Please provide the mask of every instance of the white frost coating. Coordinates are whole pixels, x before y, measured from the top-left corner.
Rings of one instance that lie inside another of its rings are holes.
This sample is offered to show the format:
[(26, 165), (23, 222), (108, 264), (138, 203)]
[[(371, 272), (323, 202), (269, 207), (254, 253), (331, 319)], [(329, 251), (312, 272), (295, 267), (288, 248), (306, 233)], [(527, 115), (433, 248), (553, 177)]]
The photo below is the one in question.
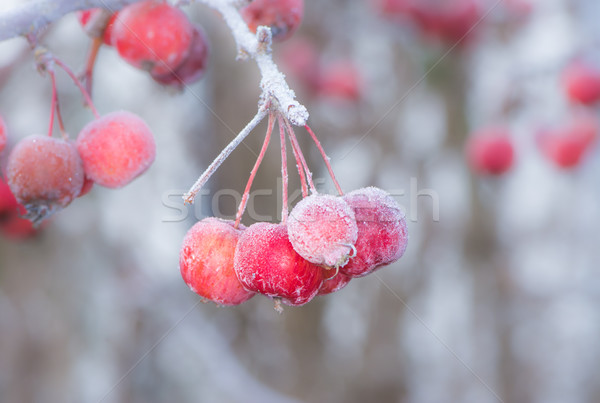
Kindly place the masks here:
[(296, 100), (294, 91), (289, 88), (284, 76), (272, 59), (270, 27), (258, 27), (256, 35), (252, 34), (246, 23), (242, 18), (236, 6), (240, 2), (236, 0), (197, 0), (220, 12), (232, 32), (241, 56), (249, 57), (255, 60), (261, 73), (261, 88), (263, 92), (263, 99), (275, 99), (279, 105), (280, 112), (293, 124), (299, 126), (305, 126), (309, 116), (307, 109)]

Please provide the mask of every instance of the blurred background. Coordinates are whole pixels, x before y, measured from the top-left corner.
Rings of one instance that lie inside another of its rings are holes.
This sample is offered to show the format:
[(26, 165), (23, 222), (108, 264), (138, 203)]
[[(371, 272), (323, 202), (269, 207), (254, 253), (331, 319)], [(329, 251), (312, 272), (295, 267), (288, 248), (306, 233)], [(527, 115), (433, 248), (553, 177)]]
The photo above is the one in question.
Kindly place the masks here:
[[(365, 278), (352, 280), (343, 290), (277, 314), (270, 299), (258, 296), (238, 307), (220, 308), (200, 300), (181, 280), (178, 263), (182, 237), (195, 222), (207, 216), (232, 217), (265, 134), (264, 123), (225, 162), (193, 206), (183, 206), (181, 197), (216, 155), (256, 113), (260, 79), (255, 63), (235, 61), (236, 48), (229, 31), (216, 12), (196, 3), (183, 9), (206, 29), (212, 47), (207, 75), (181, 92), (166, 89), (120, 59), (113, 48), (104, 47), (99, 54), (94, 79), (94, 100), (101, 114), (123, 108), (143, 116), (156, 135), (157, 159), (148, 172), (121, 190), (95, 187), (32, 235), (4, 228), (0, 244), (0, 402), (375, 402), (438, 403), (450, 402), (571, 403), (600, 401), (600, 283), (598, 279), (600, 204), (598, 145), (561, 146), (563, 139), (575, 137), (583, 115), (595, 130), (598, 108), (569, 93), (567, 71), (573, 63), (584, 63), (591, 72), (582, 89), (600, 86), (592, 73), (600, 71), (600, 3), (594, 0), (436, 0), (412, 2), (405, 0), (334, 0), (306, 2), (304, 23), (291, 40), (274, 45), (275, 58), (311, 115), (309, 123), (321, 139), (344, 191), (372, 185), (389, 191), (406, 211), (410, 240), (403, 258)], [(6, 122), (11, 144), (28, 135), (47, 131), (51, 94), (50, 80), (38, 73), (24, 38), (0, 42), (0, 113)], [(255, 182), (250, 214), (243, 217), (246, 226), (257, 220), (278, 221), (281, 207), (278, 141), (273, 141)], [(514, 150), (514, 159), (501, 174), (487, 174), (464, 154), (469, 141), (489, 129), (501, 127)], [(83, 68), (89, 41), (72, 13), (51, 26), (42, 42), (77, 71)], [(92, 117), (68, 77), (59, 72), (59, 96), (67, 129), (73, 138)], [(321, 192), (335, 192), (316, 148), (302, 128), (297, 133)], [(291, 170), (291, 186), (297, 202), (299, 183)]]

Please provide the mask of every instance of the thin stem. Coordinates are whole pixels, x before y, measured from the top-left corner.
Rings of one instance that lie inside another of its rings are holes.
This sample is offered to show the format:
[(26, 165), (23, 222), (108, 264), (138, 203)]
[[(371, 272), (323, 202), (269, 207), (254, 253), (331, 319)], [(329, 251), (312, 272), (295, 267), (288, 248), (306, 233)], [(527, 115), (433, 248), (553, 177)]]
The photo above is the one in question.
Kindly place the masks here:
[[(300, 179), (303, 198), (308, 196), (308, 188), (304, 171), (301, 163), (299, 154), (295, 144), (291, 142), (293, 152)], [(278, 122), (281, 130), (285, 127), (285, 123), (283, 121), (283, 117), (279, 116)]]
[(282, 166), (281, 170), (282, 174), (282, 204), (281, 223), (284, 224), (287, 222), (288, 212), (288, 182), (287, 161), (286, 140), (284, 127), (279, 123), (280, 134), (281, 154), (281, 160)]
[(268, 125), (266, 134), (261, 150), (249, 177), (236, 217), (234, 228), (238, 228), (243, 214), (245, 210), (249, 196), (250, 190), (258, 169), (261, 164), (269, 144), (274, 124), (274, 120), (273, 111), (269, 115)]
[(343, 196), (344, 194), (336, 178), (332, 167), (330, 163), (330, 158), (326, 154), (320, 142), (317, 138), (315, 134), (309, 126), (305, 125), (306, 130), (308, 131), (320, 152), (324, 161), (326, 165), (333, 182), (340, 196)]
[(55, 115), (56, 112), (57, 96), (56, 84), (54, 74), (50, 69), (48, 71), (50, 75), (52, 84), (51, 112), (49, 122), (48, 137), (52, 137)]
[(96, 119), (100, 117), (100, 116), (93, 103), (89, 94), (81, 82), (67, 65), (59, 59), (54, 56), (52, 58), (57, 65), (61, 67), (74, 82), (77, 87), (78, 87), (84, 98), (86, 103), (90, 108)]
[(87, 57), (85, 70), (83, 74), (83, 82), (84, 80), (86, 90), (90, 97), (92, 97), (92, 93), (93, 85), (92, 86), (93, 78), (93, 73), (98, 53), (103, 43), (102, 37), (96, 37), (92, 39), (91, 46), (88, 53)]
[(66, 132), (60, 109), (60, 104), (57, 91), (57, 87), (55, 74), (53, 70), (49, 68), (48, 73), (51, 79), (52, 85), (53, 98), (54, 108), (55, 109), (59, 125), (59, 129), (64, 140), (68, 139), (68, 136)]
[(227, 158), (231, 153), (250, 133), (262, 120), (266, 116), (268, 109), (268, 105), (264, 105), (257, 113), (241, 132), (227, 145), (215, 159), (198, 179), (186, 194), (183, 195), (183, 199), (185, 203), (193, 203), (194, 200), (197, 194), (207, 181)]
[(313, 182), (312, 177), (312, 173), (308, 167), (308, 165), (302, 152), (300, 146), (293, 129), (291, 125), (288, 120), (284, 118), (285, 125), (287, 129), (290, 140), (293, 146), (295, 147), (302, 166), (305, 172), (306, 176), (311, 192), (315, 194), (318, 193)]

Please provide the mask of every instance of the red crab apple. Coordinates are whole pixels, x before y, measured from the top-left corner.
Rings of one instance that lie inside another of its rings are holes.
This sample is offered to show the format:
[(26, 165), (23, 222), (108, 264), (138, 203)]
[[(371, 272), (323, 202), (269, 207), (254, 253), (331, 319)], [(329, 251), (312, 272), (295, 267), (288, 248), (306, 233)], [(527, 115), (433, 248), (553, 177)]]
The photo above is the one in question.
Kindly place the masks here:
[(359, 69), (351, 61), (339, 61), (324, 67), (320, 74), (319, 89), (319, 93), (322, 95), (335, 98), (352, 100), (354, 101), (360, 99), (363, 86), (363, 78)]
[(295, 251), (306, 260), (313, 263), (330, 267), (342, 267), (354, 253), (354, 247), (357, 237), (357, 225), (353, 210), (344, 199), (329, 195), (313, 194), (300, 201), (291, 211), (288, 219), (287, 226), (289, 239)]
[(246, 291), (236, 276), (234, 269), (234, 256), (237, 244), (245, 228), (234, 228), (234, 222), (211, 217), (197, 223), (186, 233), (180, 253), (180, 269), (184, 282), (197, 294), (220, 305), (238, 305), (246, 301), (254, 296), (254, 292)]
[(300, 83), (314, 93), (318, 89), (320, 69), (319, 62), (319, 56), (316, 47), (312, 42), (305, 38), (296, 37), (289, 40), (284, 47), (280, 48), (279, 59), (281, 62), (284, 72), (294, 78), (298, 79)]
[(568, 65), (562, 74), (562, 83), (565, 91), (569, 99), (575, 102), (587, 105), (593, 104), (600, 100), (600, 69), (595, 68), (580, 61), (576, 61)]
[(79, 194), (83, 185), (84, 177), (83, 164), (75, 146), (72, 142), (41, 135), (32, 135), (21, 140), (9, 154), (6, 173), (7, 181), (18, 202), (27, 209), (27, 217), (33, 221), (38, 222), (71, 203)]
[(246, 289), (266, 295), (272, 298), (279, 298), (285, 304), (294, 306), (303, 305), (316, 296), (323, 282), (323, 269), (307, 261), (297, 254), (289, 241), (286, 225), (260, 222), (249, 226), (241, 236), (236, 249), (234, 260), (234, 267), (236, 275)]
[(4, 121), (0, 115), (0, 151), (1, 153), (4, 149), (6, 145), (7, 141), (7, 129)]
[(408, 240), (405, 216), (400, 207), (390, 195), (381, 189), (373, 187), (369, 187), (356, 190), (346, 194), (343, 198), (351, 207), (354, 211), (358, 230), (358, 237), (355, 244), (356, 256), (351, 259), (348, 264), (340, 268), (340, 273), (352, 277), (362, 277), (372, 272), (379, 267), (389, 264), (399, 259), (405, 252)]
[(0, 216), (11, 213), (17, 209), (18, 203), (9, 186), (5, 181), (0, 178)]
[[(92, 9), (77, 11), (76, 14), (77, 18), (80, 24), (89, 35), (89, 30), (94, 29), (93, 25), (96, 19), (101, 17), (103, 10), (99, 8), (94, 8)], [(102, 35), (103, 42), (107, 45), (112, 46), (112, 33), (113, 25), (116, 19), (117, 13), (113, 13), (109, 18), (106, 26)]]
[(336, 292), (342, 289), (349, 283), (352, 278), (334, 269), (323, 269), (324, 280), (323, 284), (319, 290), (318, 295), (325, 295)]
[(244, 7), (240, 10), (243, 18), (252, 32), (256, 32), (257, 26), (267, 26), (271, 28), (273, 41), (282, 41), (287, 39), (292, 36), (302, 22), (304, 10), (304, 0), (254, 0), (248, 5)]
[(194, 30), (185, 13), (163, 1), (155, 0), (146, 0), (127, 6), (119, 12), (112, 29), (112, 43), (122, 58), (135, 67), (146, 70), (155, 75), (168, 74), (175, 70), (183, 62), (190, 52)]
[(548, 130), (542, 131), (538, 133), (538, 143), (543, 153), (560, 168), (571, 168), (577, 166), (587, 151), (595, 141), (598, 133), (598, 124), (595, 119), (590, 116), (577, 116), (569, 126), (554, 131)]
[(421, 0), (411, 2), (409, 9), (408, 14), (422, 29), (429, 36), (443, 40), (454, 44), (465, 39), (477, 25), (482, 15), (482, 9), (476, 0)]
[(209, 48), (207, 36), (201, 26), (196, 25), (189, 54), (185, 60), (172, 72), (161, 75), (152, 74), (152, 78), (159, 83), (181, 89), (187, 84), (190, 84), (199, 80), (203, 77), (206, 71), (209, 52)]
[(512, 167), (514, 158), (514, 148), (508, 132), (504, 129), (500, 128), (486, 128), (475, 133), (467, 140), (466, 151), (467, 160), (471, 167), (476, 173), (494, 175), (499, 175), (504, 173)]
[(83, 162), (86, 177), (98, 184), (110, 188), (119, 188), (129, 183), (147, 170), (154, 160), (156, 149), (153, 135), (149, 128), (143, 120), (135, 114), (124, 111), (116, 111), (108, 114), (92, 121), (85, 126), (79, 134), (76, 142), (79, 153)]

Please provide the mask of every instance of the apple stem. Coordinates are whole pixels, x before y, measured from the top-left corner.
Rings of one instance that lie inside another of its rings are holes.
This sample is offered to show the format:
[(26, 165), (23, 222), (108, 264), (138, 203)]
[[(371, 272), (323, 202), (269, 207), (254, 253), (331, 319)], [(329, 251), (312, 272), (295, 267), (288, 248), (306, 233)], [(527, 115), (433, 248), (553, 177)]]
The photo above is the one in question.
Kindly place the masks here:
[(60, 104), (57, 91), (57, 87), (55, 74), (54, 70), (49, 68), (48, 73), (50, 77), (52, 85), (52, 107), (53, 111), (51, 115), (51, 119), (49, 132), (49, 136), (51, 136), (54, 117), (54, 112), (55, 110), (59, 126), (60, 131), (63, 139), (67, 140), (68, 138), (65, 128), (61, 112), (60, 111)]
[(84, 87), (82, 83), (68, 66), (63, 62), (59, 59), (54, 56), (52, 58), (54, 62), (64, 70), (74, 82), (79, 89), (83, 96), (86, 103), (90, 108), (96, 119), (100, 117), (100, 116), (94, 105), (88, 92)]
[(242, 216), (246, 208), (247, 203), (251, 187), (259, 167), (261, 164), (269, 144), (274, 124), (274, 119), (273, 112), (269, 113), (268, 125), (266, 134), (261, 150), (249, 177), (242, 199), (239, 206), (235, 221), (234, 228), (238, 228), (241, 221)]
[(103, 43), (103, 39), (100, 37), (96, 37), (92, 39), (91, 44), (87, 57), (85, 69), (82, 75), (82, 80), (85, 84), (86, 91), (87, 91), (91, 98), (93, 85), (92, 86), (93, 78), (93, 73), (97, 56), (101, 47)]
[(288, 214), (288, 182), (287, 161), (286, 140), (284, 127), (281, 124), (281, 116), (279, 119), (280, 140), (281, 148), (281, 161), (282, 165), (281, 169), (282, 177), (282, 202), (281, 223), (286, 225)]
[[(296, 167), (297, 167), (300, 179), (303, 199), (308, 196), (308, 188), (304, 171), (300, 161), (300, 157), (297, 150), (296, 146), (292, 141), (292, 149), (296, 163)], [(284, 130), (285, 126), (282, 116), (279, 116), (279, 122), (280, 130)]]
[(196, 195), (208, 180), (233, 151), (250, 133), (262, 120), (266, 116), (269, 109), (269, 103), (264, 104), (253, 118), (242, 130), (221, 152), (203, 173), (198, 179), (187, 193), (182, 196), (185, 203), (193, 203)]
[(312, 179), (312, 173), (309, 168), (305, 158), (301, 150), (300, 146), (293, 129), (291, 125), (288, 120), (284, 118), (284, 122), (288, 132), (292, 146), (296, 148), (297, 155), (304, 170), (311, 192), (311, 193), (316, 194), (318, 193)]
[(330, 158), (326, 154), (320, 142), (311, 128), (307, 125), (304, 126), (308, 132), (319, 150), (324, 161), (326, 165), (333, 182), (340, 196), (343, 196), (344, 194), (336, 178), (332, 167), (330, 163)]

